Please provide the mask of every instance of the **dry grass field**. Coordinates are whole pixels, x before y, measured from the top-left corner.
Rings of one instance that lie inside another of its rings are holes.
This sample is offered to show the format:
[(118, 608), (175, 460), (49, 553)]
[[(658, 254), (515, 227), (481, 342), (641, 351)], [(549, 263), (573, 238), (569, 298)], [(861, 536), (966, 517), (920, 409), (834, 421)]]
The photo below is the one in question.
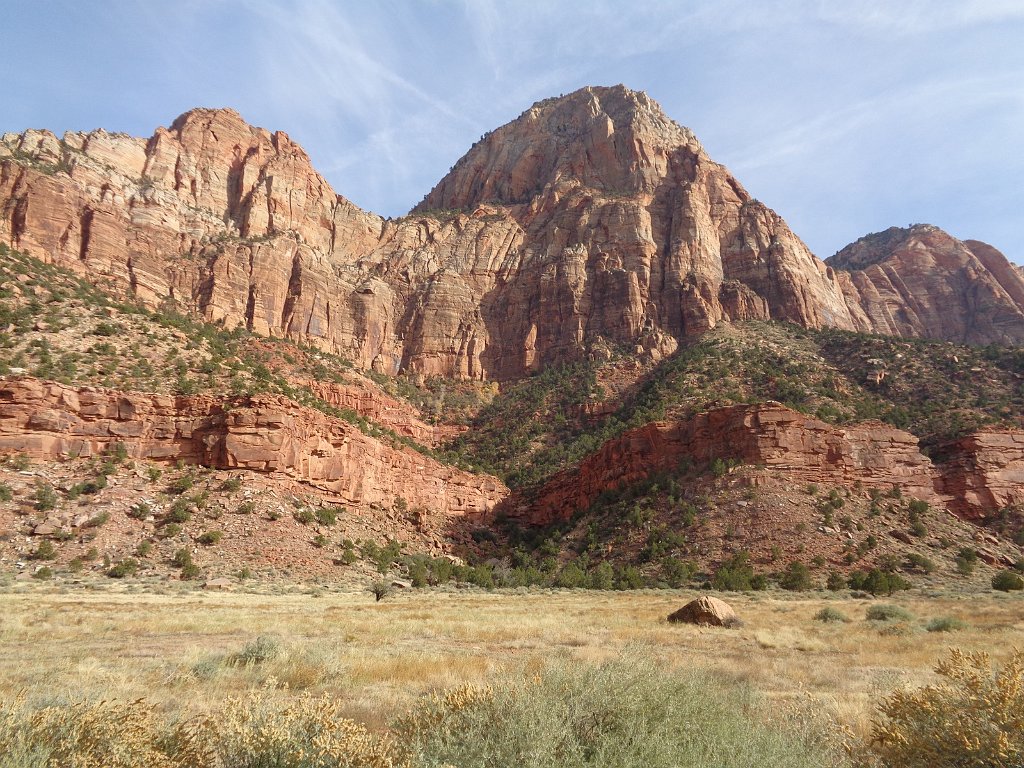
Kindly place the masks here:
[[(486, 592), (465, 590), (400, 592), (378, 603), (368, 591), (338, 591), (325, 587), (262, 585), (245, 592), (213, 592), (97, 582), (93, 585), (7, 584), (0, 595), (0, 695), (23, 691), (33, 705), (90, 699), (148, 700), (167, 715), (216, 710), (229, 698), (257, 687), (278, 698), (302, 691), (331, 694), (349, 717), (378, 729), (429, 692), (466, 683), (482, 685), (505, 674), (558, 658), (582, 664), (606, 660), (640, 647), (670, 668), (701, 668), (742, 683), (781, 705), (770, 710), (782, 713), (802, 710), (826, 713), (862, 736), (868, 732), (875, 701), (895, 687), (929, 682), (934, 663), (951, 647), (990, 652), (996, 661), (1004, 661), (1024, 637), (1024, 600), (1020, 594), (900, 595), (890, 600), (864, 600), (817, 594), (725, 594), (745, 623), (735, 630), (669, 625), (664, 617), (697, 593), (684, 591), (589, 592), (585, 591)], [(865, 619), (866, 608), (883, 603), (900, 605), (912, 619), (880, 622)], [(946, 617), (965, 625), (954, 631), (928, 631), (928, 623)], [(850, 621), (823, 622), (814, 617), (825, 607), (841, 611)]]

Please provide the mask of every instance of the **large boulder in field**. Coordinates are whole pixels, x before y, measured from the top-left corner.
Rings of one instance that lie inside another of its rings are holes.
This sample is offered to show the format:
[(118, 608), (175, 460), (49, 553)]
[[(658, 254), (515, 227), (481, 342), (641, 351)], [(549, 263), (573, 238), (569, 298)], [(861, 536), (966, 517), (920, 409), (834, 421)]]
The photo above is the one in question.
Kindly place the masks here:
[(726, 602), (714, 597), (704, 596), (692, 601), (668, 616), (668, 621), (672, 623), (688, 623), (700, 625), (721, 626), (733, 626), (741, 622), (733, 609)]

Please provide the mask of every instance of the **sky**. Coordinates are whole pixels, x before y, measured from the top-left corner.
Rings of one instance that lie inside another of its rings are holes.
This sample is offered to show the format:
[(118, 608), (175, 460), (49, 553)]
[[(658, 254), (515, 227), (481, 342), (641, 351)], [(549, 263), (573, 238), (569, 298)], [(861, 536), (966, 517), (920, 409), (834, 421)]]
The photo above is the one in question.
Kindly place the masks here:
[(591, 85), (622, 84), (649, 93), (674, 120), (693, 129), (711, 157), (729, 168), (752, 195), (776, 210), (822, 259), (869, 232), (921, 222), (935, 224), (959, 237), (988, 241), (1019, 264), (1024, 256), (1024, 0), (675, 0), (670, 2), (442, 0), (31, 0), (3, 0), (0, 133), (41, 127), (57, 132), (103, 128), (146, 137), (191, 107), (235, 107), (251, 124), (286, 132), (303, 147), (336, 191), (367, 210), (398, 217), (417, 203), (482, 134), (513, 119), (536, 101)]

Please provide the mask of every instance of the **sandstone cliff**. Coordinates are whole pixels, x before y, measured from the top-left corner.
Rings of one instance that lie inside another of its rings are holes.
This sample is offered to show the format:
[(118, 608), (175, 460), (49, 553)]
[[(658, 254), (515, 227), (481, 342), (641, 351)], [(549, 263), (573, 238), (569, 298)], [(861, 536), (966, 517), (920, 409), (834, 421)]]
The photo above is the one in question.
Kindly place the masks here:
[(203, 396), (181, 397), (120, 392), (20, 378), (0, 381), (0, 453), (21, 452), (42, 459), (97, 455), (115, 443), (122, 443), (131, 457), (192, 463), (219, 469), (244, 469), (296, 479), (332, 498), (354, 506), (391, 505), (398, 496), (434, 515), (448, 516), (487, 511), (508, 492), (501, 482), (487, 475), (475, 475), (446, 466), (409, 448), (391, 445), (362, 433), (354, 426), (276, 395), (230, 398)]
[(827, 260), (828, 265), (838, 270), (844, 291), (870, 318), (871, 330), (877, 333), (943, 339), (973, 344), (1000, 343), (1016, 345), (1024, 341), (1024, 278), (995, 247), (976, 241), (960, 241), (934, 226), (916, 225), (906, 229), (894, 228), (862, 238)]
[(952, 499), (951, 508), (964, 519), (981, 520), (992, 517), (1007, 507), (1016, 507), (1018, 518), (1024, 505), (1024, 430), (990, 429), (960, 439), (947, 448), (947, 458), (944, 462), (940, 489)]
[(559, 472), (538, 491), (512, 494), (502, 505), (503, 514), (525, 525), (544, 525), (569, 518), (589, 508), (601, 493), (635, 484), (663, 472), (676, 473), (683, 464), (705, 469), (715, 459), (753, 465), (778, 473), (796, 487), (809, 483), (898, 490), (903, 494), (948, 507), (965, 517), (982, 517), (1003, 506), (1022, 500), (1020, 489), (1024, 486), (1024, 430), (985, 430), (958, 442), (952, 460), (937, 467), (920, 452), (916, 436), (876, 421), (835, 427), (775, 403), (719, 407), (683, 421), (651, 423), (609, 441), (576, 468)]
[[(671, 121), (647, 95), (618, 87), (585, 89), (537, 104), (475, 145), (410, 216), (393, 221), (362, 211), (335, 193), (286, 134), (250, 127), (232, 110), (192, 110), (146, 140), (98, 131), (57, 136), (43, 130), (4, 135), (0, 143), (0, 240), (155, 306), (171, 299), (211, 321), (302, 341), (346, 356), (365, 368), (479, 379), (512, 380), (554, 361), (581, 357), (595, 344), (613, 343), (653, 359), (669, 354), (681, 340), (728, 320), (777, 319), (800, 324), (984, 342), (1020, 340), (1024, 280), (981, 243), (943, 257), (938, 281), (927, 263), (897, 257), (860, 266), (837, 256), (830, 267), (816, 258), (775, 213), (751, 197), (725, 168), (711, 160), (691, 132)], [(951, 269), (960, 270), (953, 290), (940, 285)]]

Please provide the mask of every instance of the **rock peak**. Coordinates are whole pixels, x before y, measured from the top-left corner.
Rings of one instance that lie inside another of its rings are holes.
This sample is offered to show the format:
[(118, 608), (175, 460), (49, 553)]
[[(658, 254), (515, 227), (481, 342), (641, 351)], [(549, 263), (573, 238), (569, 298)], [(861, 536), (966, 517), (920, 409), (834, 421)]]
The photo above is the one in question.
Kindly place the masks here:
[(568, 94), (538, 101), (511, 122), (485, 135), (452, 169), (416, 209), (471, 209), (482, 203), (513, 205), (527, 203), (547, 191), (579, 187), (616, 195), (634, 196), (652, 193), (666, 175), (671, 159), (681, 151), (690, 156), (704, 153), (693, 132), (668, 118), (660, 106), (645, 93), (631, 90), (622, 85), (584, 87)]
[(926, 240), (930, 246), (958, 242), (954, 237), (935, 225), (924, 223), (918, 223), (903, 227), (890, 227), (880, 232), (870, 233), (848, 245), (826, 260), (826, 263), (834, 268), (846, 271), (861, 269), (885, 261), (898, 251), (905, 248), (914, 240)]
[(179, 115), (170, 125), (170, 130), (181, 132), (187, 125), (200, 124), (209, 124), (216, 121), (243, 125), (252, 128), (236, 109), (228, 107), (215, 108), (201, 107), (195, 107)]

